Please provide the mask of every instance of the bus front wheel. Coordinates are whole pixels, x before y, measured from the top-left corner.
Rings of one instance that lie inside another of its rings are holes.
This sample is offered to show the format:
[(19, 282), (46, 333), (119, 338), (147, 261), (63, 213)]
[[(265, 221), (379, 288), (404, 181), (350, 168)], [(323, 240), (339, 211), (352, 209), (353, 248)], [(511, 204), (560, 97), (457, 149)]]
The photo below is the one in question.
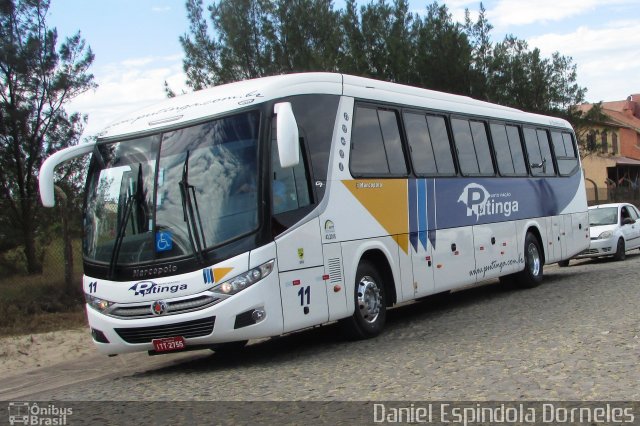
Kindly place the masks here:
[(531, 288), (538, 286), (542, 282), (543, 274), (543, 268), (544, 264), (543, 255), (539, 242), (535, 235), (531, 233), (526, 234), (524, 249), (525, 267), (519, 274), (516, 281), (520, 287)]
[(386, 320), (386, 295), (383, 283), (379, 272), (372, 264), (365, 260), (361, 262), (357, 268), (353, 299), (355, 306), (354, 314), (350, 317), (342, 320), (342, 326), (345, 333), (349, 338), (357, 340), (374, 337), (380, 334), (384, 327)]

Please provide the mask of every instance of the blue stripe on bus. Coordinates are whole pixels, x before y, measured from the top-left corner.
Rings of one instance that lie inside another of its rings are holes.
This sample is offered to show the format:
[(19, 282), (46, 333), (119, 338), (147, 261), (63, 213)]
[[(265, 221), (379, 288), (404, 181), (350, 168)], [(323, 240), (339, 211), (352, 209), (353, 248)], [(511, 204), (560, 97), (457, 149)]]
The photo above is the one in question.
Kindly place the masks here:
[(425, 251), (427, 248), (427, 237), (426, 232), (428, 228), (427, 207), (427, 202), (426, 179), (417, 179), (418, 189), (418, 203), (419, 239)]
[(415, 179), (409, 179), (408, 183), (408, 187), (409, 227), (409, 239), (411, 244), (417, 253), (418, 247), (418, 237), (417, 233), (418, 229), (417, 206), (417, 184)]

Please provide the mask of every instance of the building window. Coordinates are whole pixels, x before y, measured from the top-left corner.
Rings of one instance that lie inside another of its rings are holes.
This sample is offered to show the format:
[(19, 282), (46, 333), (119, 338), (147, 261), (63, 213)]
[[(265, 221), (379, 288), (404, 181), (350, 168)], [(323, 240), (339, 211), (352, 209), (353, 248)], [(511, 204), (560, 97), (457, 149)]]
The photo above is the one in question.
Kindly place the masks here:
[(615, 133), (612, 133), (612, 150), (614, 155), (617, 155), (618, 153), (618, 144), (617, 133), (613, 132)]
[(596, 143), (595, 132), (594, 130), (590, 130), (587, 136), (587, 147), (588, 151), (595, 151), (596, 149)]
[(607, 132), (605, 131), (604, 130), (601, 134), (601, 145), (602, 153), (604, 154), (608, 153), (608, 149)]

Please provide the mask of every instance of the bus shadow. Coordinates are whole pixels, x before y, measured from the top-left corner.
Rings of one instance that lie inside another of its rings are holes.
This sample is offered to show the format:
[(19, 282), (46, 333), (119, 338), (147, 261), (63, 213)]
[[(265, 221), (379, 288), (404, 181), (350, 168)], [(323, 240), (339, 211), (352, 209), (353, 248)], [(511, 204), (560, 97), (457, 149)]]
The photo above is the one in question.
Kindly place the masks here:
[[(317, 327), (286, 335), (251, 343), (243, 349), (224, 353), (213, 352), (208, 356), (178, 361), (174, 364), (135, 374), (139, 377), (189, 372), (225, 370), (236, 367), (265, 366), (311, 356), (321, 356), (343, 349), (348, 351), (358, 344), (345, 338), (338, 322)], [(531, 297), (528, 292), (544, 292), (545, 287), (559, 283), (565, 278), (562, 274), (549, 270), (540, 286), (533, 289), (521, 289), (515, 284), (507, 284), (494, 280), (472, 287), (450, 293), (443, 293), (425, 297), (394, 308), (387, 311), (387, 322), (384, 334), (377, 338), (384, 339), (386, 333), (395, 333), (412, 323), (419, 322), (427, 323), (435, 317), (443, 315), (455, 315), (455, 311), (465, 307), (482, 304), (501, 298), (517, 298), (519, 293), (527, 292), (526, 297)], [(584, 271), (575, 271), (576, 276), (588, 273)]]

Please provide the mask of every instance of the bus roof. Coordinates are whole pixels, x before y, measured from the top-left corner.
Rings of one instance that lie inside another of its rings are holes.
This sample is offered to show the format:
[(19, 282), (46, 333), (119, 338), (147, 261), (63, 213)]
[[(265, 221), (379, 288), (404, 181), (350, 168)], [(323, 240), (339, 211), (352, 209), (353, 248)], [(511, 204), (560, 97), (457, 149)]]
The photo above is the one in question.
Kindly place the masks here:
[(473, 99), (468, 97), (365, 78), (334, 73), (298, 73), (247, 80), (218, 86), (174, 97), (126, 115), (107, 126), (99, 135), (100, 140), (126, 137), (141, 133), (152, 132), (187, 124), (220, 114), (244, 108), (248, 106), (284, 97), (306, 94), (326, 94), (343, 95), (376, 102), (384, 102), (448, 112), (466, 114), (569, 128), (571, 124), (561, 119), (528, 113), (512, 108)]

